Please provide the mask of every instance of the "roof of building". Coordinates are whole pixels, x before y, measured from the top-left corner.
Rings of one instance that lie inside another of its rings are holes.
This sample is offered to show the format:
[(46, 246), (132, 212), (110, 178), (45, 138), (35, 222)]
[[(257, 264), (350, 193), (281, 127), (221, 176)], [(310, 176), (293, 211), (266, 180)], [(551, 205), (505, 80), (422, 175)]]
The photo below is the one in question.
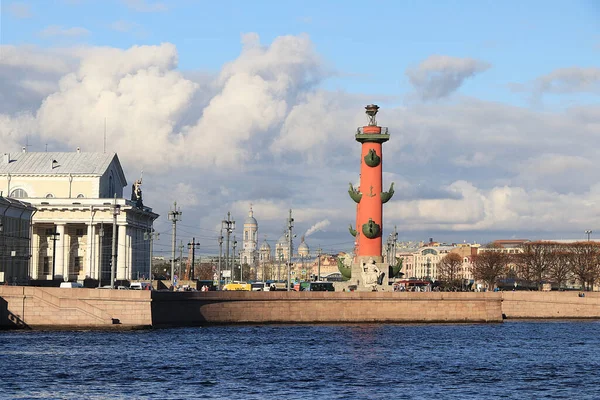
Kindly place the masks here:
[(93, 175), (102, 176), (114, 160), (122, 172), (122, 169), (116, 153), (78, 152), (27, 152), (5, 153), (0, 161), (0, 174), (9, 174), (61, 175), (65, 174), (82, 175)]
[(34, 210), (36, 208), (29, 203), (13, 198), (8, 197), (4, 197), (0, 194), (0, 206), (11, 207)]
[(264, 241), (260, 248), (262, 250), (270, 250), (271, 248), (269, 244), (267, 243), (269, 242)]

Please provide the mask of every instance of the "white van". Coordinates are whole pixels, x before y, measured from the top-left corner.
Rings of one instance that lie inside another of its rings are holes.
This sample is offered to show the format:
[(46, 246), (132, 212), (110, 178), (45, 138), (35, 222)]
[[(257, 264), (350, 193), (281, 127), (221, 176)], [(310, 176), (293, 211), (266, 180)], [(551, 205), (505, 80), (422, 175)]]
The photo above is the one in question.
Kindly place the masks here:
[(61, 282), (60, 287), (61, 288), (83, 288), (83, 284), (82, 284), (78, 282)]
[(132, 284), (131, 282), (129, 289), (136, 290), (152, 290), (151, 286), (149, 282), (133, 282)]

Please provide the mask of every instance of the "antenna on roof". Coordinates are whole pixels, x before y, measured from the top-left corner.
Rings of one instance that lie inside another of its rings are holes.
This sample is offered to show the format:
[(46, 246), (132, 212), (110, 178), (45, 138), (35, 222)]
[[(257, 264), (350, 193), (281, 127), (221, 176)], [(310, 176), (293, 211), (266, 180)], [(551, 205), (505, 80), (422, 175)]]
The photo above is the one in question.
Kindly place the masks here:
[(103, 149), (103, 153), (106, 153), (106, 118), (105, 116), (104, 127), (104, 140)]

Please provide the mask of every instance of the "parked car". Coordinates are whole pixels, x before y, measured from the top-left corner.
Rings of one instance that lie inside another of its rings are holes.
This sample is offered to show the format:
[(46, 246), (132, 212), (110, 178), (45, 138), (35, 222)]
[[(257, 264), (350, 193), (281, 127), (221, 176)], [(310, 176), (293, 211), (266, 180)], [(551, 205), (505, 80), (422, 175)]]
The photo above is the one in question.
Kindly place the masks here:
[(250, 291), (251, 289), (251, 284), (244, 282), (235, 281), (224, 285), (223, 290), (226, 291)]
[(264, 282), (253, 282), (251, 285), (251, 290), (254, 291), (270, 291), (270, 286), (268, 283)]
[(82, 288), (84, 287), (83, 284), (82, 284), (78, 282), (61, 282), (60, 284), (60, 288)]
[(148, 282), (134, 282), (130, 284), (130, 289), (135, 290), (152, 290), (152, 287), (150, 283)]

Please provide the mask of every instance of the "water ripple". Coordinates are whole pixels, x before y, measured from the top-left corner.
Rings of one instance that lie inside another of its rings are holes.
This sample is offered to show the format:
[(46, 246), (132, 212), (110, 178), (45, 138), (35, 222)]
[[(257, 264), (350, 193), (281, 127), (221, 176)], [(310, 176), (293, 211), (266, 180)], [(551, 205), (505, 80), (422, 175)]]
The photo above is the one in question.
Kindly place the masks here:
[(332, 325), (230, 326), (114, 332), (100, 331), (0, 331), (0, 365), (5, 367), (0, 387), (1, 399), (218, 399), (312, 398), (333, 399), (361, 398), (376, 399), (410, 399), (417, 398), (476, 399), (487, 397), (514, 399), (531, 398), (562, 398), (595, 399), (600, 385), (600, 358), (595, 354), (600, 346), (599, 324), (593, 321), (543, 322), (519, 321), (500, 324), (422, 325)]

